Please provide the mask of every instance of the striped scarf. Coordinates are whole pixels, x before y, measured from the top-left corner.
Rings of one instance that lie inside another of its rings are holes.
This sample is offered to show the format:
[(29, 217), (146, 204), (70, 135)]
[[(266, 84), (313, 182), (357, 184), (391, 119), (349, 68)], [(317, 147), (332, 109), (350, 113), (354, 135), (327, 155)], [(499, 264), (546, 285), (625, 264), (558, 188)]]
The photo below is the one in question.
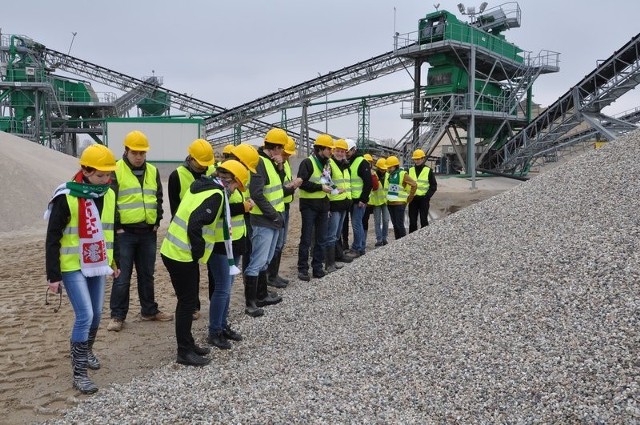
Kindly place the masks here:
[(224, 199), (224, 212), (222, 216), (223, 220), (223, 232), (224, 242), (229, 268), (229, 274), (232, 276), (239, 274), (240, 271), (235, 262), (233, 251), (231, 234), (232, 236), (232, 223), (230, 210), (226, 183), (219, 178), (213, 178), (213, 182), (223, 187), (224, 187), (223, 193)]

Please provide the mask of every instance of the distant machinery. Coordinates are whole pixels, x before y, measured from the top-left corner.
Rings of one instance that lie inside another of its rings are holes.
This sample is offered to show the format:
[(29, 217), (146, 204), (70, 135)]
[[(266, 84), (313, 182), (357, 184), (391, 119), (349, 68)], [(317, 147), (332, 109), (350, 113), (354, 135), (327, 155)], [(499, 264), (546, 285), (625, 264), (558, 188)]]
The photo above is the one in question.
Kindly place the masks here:
[[(458, 5), (460, 12), (471, 17), (471, 23), (461, 22), (452, 13), (442, 10), (431, 13), (419, 21), (417, 33), (396, 36), (396, 54), (414, 60), (414, 100), (408, 105), (403, 105), (402, 117), (413, 121), (412, 129), (395, 145), (406, 161), (412, 151), (420, 147), (430, 156), (446, 135), (452, 143), (442, 150), (441, 171), (456, 172), (462, 169), (468, 174), (475, 172), (475, 161), (478, 155), (501, 146), (529, 122), (531, 113), (531, 87), (540, 74), (558, 71), (558, 53), (545, 51), (533, 56), (505, 39), (503, 31), (520, 26), (520, 8), (516, 2), (509, 3), (484, 11), (487, 5), (484, 1), (476, 14), (475, 8), (465, 8), (463, 4)], [(426, 88), (421, 90), (421, 68), (424, 63), (429, 63)]]

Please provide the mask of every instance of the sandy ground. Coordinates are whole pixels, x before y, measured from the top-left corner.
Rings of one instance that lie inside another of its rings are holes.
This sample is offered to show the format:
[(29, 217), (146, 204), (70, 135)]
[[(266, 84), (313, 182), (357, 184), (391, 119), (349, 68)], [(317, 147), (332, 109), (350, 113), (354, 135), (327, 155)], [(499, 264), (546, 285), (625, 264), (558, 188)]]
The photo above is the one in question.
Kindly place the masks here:
[[(41, 218), (49, 194), (56, 185), (72, 175), (78, 160), (64, 156), (59, 158), (58, 170), (44, 182), (27, 194), (20, 192), (1, 193), (2, 227), (0, 231), (0, 257), (3, 261), (0, 270), (0, 412), (4, 413), (0, 423), (30, 423), (58, 417), (64, 409), (71, 407), (84, 397), (72, 389), (70, 362), (68, 351), (70, 331), (73, 321), (73, 312), (65, 293), (60, 311), (54, 312), (59, 300), (52, 297), (50, 305), (45, 305), (46, 279), (44, 268), (44, 248), (45, 226)], [(174, 322), (142, 322), (139, 318), (139, 307), (134, 273), (130, 311), (123, 331), (118, 333), (105, 331), (109, 316), (109, 296), (112, 282), (108, 282), (103, 318), (94, 349), (103, 364), (101, 369), (89, 374), (100, 388), (115, 384), (124, 384), (158, 366), (175, 360)], [(471, 183), (466, 179), (441, 177), (439, 181), (439, 189), (432, 201), (432, 214), (440, 219), (462, 208), (502, 192), (520, 182), (503, 178), (485, 178), (477, 181), (475, 190), (470, 189)], [(295, 202), (292, 206), (289, 241), (283, 256), (281, 275), (291, 279), (291, 285), (302, 284), (293, 278), (296, 274), (297, 248), (300, 231), (300, 216)], [(156, 266), (156, 299), (161, 309), (170, 312), (175, 311), (175, 296), (167, 273), (158, 255)], [(8, 172), (16, 178), (33, 171), (33, 167), (45, 166), (38, 163), (24, 169), (17, 158), (32, 154), (20, 151), (21, 147), (2, 154), (4, 183)], [(252, 320), (243, 314), (244, 299), (239, 276), (234, 283), (229, 322), (241, 331), (243, 321)], [(208, 303), (205, 299), (206, 283), (201, 284), (204, 317), (194, 323), (194, 337), (204, 345), (207, 333)], [(25, 213), (33, 217), (33, 226), (25, 227), (20, 210), (8, 203), (18, 199)], [(373, 219), (370, 220), (369, 249), (373, 249)], [(159, 240), (165, 235), (168, 220), (163, 220)], [(234, 349), (243, 349), (240, 342)], [(286, 289), (281, 292), (286, 301)], [(394, 238), (390, 229), (390, 242)]]

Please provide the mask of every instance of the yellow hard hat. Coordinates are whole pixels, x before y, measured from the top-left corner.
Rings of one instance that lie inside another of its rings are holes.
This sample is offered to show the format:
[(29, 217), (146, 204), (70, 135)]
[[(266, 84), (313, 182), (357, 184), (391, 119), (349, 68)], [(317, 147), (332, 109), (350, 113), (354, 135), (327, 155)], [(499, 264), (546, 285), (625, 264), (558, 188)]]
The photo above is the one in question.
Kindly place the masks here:
[(137, 130), (135, 130), (128, 133), (125, 137), (124, 142), (124, 146), (134, 151), (142, 151), (146, 152), (150, 149), (149, 145), (148, 140), (145, 134)]
[(107, 147), (100, 144), (94, 144), (86, 147), (80, 158), (80, 166), (90, 167), (100, 171), (112, 171), (116, 170), (116, 162), (113, 152)]
[(285, 146), (284, 151), (289, 155), (294, 155), (296, 152), (296, 147), (294, 139), (292, 137), (288, 136), (288, 140), (286, 145)]
[(348, 148), (347, 141), (346, 143), (345, 139), (337, 139), (334, 144), (334, 148), (342, 149), (346, 151)]
[(386, 161), (384, 158), (379, 158), (375, 164), (376, 168), (381, 169), (379, 170), (385, 171), (387, 170), (387, 166)]
[(203, 139), (196, 139), (189, 145), (188, 150), (189, 155), (197, 162), (200, 166), (207, 167), (211, 165), (215, 162), (213, 149), (210, 143)]
[(269, 130), (265, 136), (264, 141), (270, 143), (280, 145), (284, 147), (288, 140), (288, 136), (284, 130), (279, 128), (274, 128)]
[(228, 172), (232, 174), (239, 185), (239, 190), (244, 191), (249, 179), (249, 173), (246, 167), (238, 161), (234, 160), (227, 160), (220, 164), (217, 168), (217, 170), (223, 170)]
[(326, 134), (320, 134), (316, 139), (314, 142), (314, 146), (319, 146), (323, 147), (332, 148), (334, 147), (334, 143), (333, 139), (330, 135)]
[(233, 144), (228, 144), (224, 146), (222, 153), (225, 154), (229, 154), (231, 153), (234, 146)]
[(424, 158), (426, 156), (425, 152), (421, 149), (416, 149), (413, 153), (412, 155), (412, 159), (415, 160)]
[(395, 156), (390, 156), (386, 159), (385, 164), (386, 162), (386, 167), (399, 166), (400, 164), (399, 159)]
[(363, 155), (363, 158), (370, 163), (374, 162), (373, 161), (373, 157), (369, 154), (367, 153)]
[(242, 143), (232, 148), (231, 153), (233, 155), (247, 168), (254, 173), (256, 172), (256, 168), (259, 162), (259, 154), (256, 148), (252, 145), (246, 143)]

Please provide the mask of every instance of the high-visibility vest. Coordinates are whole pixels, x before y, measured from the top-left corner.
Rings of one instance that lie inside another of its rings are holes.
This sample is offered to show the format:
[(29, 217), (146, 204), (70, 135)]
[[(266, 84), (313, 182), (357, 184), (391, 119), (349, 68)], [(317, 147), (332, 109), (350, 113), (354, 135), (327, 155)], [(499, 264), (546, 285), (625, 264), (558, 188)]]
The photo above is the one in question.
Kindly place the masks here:
[(390, 184), (390, 176), (391, 176), (388, 172), (385, 177), (385, 189), (387, 193), (386, 198), (388, 202), (401, 202), (406, 203), (408, 198), (409, 193), (403, 185), (402, 183), (407, 172), (403, 170), (395, 172), (398, 173), (399, 177), (398, 183)]
[[(312, 164), (313, 168), (313, 172), (308, 181), (314, 183), (321, 185), (323, 185), (322, 181), (321, 181), (323, 169), (317, 164), (318, 160), (311, 154), (308, 158)], [(300, 189), (299, 193), (300, 199), (321, 199), (327, 197), (327, 193), (322, 190), (314, 192), (310, 192)]]
[[(244, 213), (240, 213), (239, 215), (231, 216), (231, 240), (237, 240), (246, 235), (246, 227), (244, 217)], [(215, 242), (224, 242), (224, 221), (222, 217), (216, 222), (215, 233)], [(244, 202), (244, 195), (237, 189), (228, 197), (229, 204), (234, 203), (240, 203)]]
[[(290, 164), (288, 160), (284, 162), (284, 171), (285, 175), (284, 179), (283, 184), (286, 184), (292, 181), (292, 172)], [(293, 193), (284, 197), (284, 203), (286, 204), (290, 204), (293, 200), (294, 198)]]
[[(180, 187), (179, 199), (181, 200), (189, 189), (191, 185), (195, 180), (194, 176), (190, 170), (186, 167), (184, 165), (180, 165), (177, 169), (179, 179)], [(204, 175), (208, 176), (213, 174), (215, 172), (215, 168), (213, 165), (208, 167)]]
[(362, 193), (363, 187), (363, 182), (362, 178), (358, 174), (358, 169), (360, 165), (364, 159), (361, 155), (355, 159), (355, 160), (349, 167), (350, 180), (351, 192), (351, 199), (359, 199)]
[[(273, 207), (278, 212), (284, 212), (285, 208), (284, 201), (284, 195), (281, 182), (280, 177), (272, 161), (261, 156), (260, 159), (264, 164), (269, 182), (263, 187), (263, 194), (265, 198)], [(263, 215), (263, 213), (257, 205), (250, 210), (250, 214)]]
[(118, 186), (117, 207), (120, 217), (120, 223), (125, 224), (133, 224), (146, 222), (148, 224), (155, 224), (157, 220), (157, 168), (149, 163), (145, 163), (144, 181), (142, 185), (126, 163), (122, 159), (117, 162), (116, 175)]
[[(386, 204), (387, 200), (387, 195), (384, 181), (380, 181), (377, 190), (372, 190), (369, 200), (369, 205), (374, 206), (380, 206)], [(386, 172), (385, 174), (385, 181), (386, 179)]]
[(348, 168), (342, 170), (332, 158), (328, 160), (331, 167), (332, 180), (338, 190), (343, 188), (344, 192), (335, 195), (331, 194), (328, 194), (330, 201), (339, 201), (343, 200), (348, 199), (350, 185), (349, 184), (350, 177)]
[[(66, 195), (67, 202), (70, 212), (70, 220), (63, 232), (63, 235), (60, 241), (61, 246), (60, 251), (60, 268), (62, 272), (68, 272), (81, 270), (79, 246), (80, 242), (78, 225), (79, 203), (77, 197)], [(107, 255), (107, 264), (111, 266), (113, 259), (114, 231), (114, 219), (116, 204), (114, 191), (110, 189), (105, 193), (103, 200), (103, 205), (100, 217), (102, 225), (106, 251)]]
[(191, 252), (191, 244), (188, 235), (188, 223), (192, 212), (204, 202), (208, 198), (215, 194), (225, 197), (221, 189), (215, 188), (196, 193), (188, 192), (182, 200), (175, 215), (172, 219), (161, 247), (160, 252), (167, 257), (180, 262), (189, 262), (197, 260), (201, 263), (206, 263), (210, 256), (215, 242), (215, 228), (217, 221), (221, 220), (221, 215), (224, 202), (221, 203), (216, 215), (216, 219), (211, 224), (203, 226), (202, 231), (202, 235), (205, 242), (205, 250), (202, 258), (193, 260)]
[(416, 175), (416, 167), (414, 166), (409, 169), (409, 176), (417, 182), (417, 188), (414, 196), (424, 196), (428, 191), (430, 186), (429, 183), (429, 178), (430, 167), (424, 166), (419, 176)]

